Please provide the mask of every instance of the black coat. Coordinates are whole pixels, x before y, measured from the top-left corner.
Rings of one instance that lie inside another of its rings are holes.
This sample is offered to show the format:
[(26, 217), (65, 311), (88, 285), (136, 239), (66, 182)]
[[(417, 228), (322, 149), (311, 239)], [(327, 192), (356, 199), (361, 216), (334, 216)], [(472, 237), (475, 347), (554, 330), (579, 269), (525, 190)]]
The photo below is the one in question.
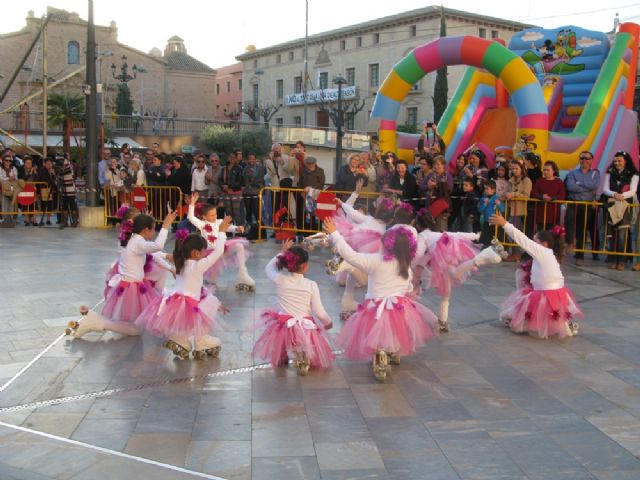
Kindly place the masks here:
[(417, 187), (415, 177), (408, 172), (404, 175), (404, 182), (405, 183), (401, 184), (399, 175), (395, 173), (391, 176), (388, 187), (394, 190), (402, 190), (402, 194), (400, 194), (400, 200), (407, 200), (415, 197), (417, 193)]
[(168, 177), (167, 181), (168, 185), (178, 187), (181, 191), (183, 195), (191, 195), (191, 187), (192, 181), (191, 174), (189, 170), (186, 166), (182, 166), (182, 167), (172, 172), (172, 174)]

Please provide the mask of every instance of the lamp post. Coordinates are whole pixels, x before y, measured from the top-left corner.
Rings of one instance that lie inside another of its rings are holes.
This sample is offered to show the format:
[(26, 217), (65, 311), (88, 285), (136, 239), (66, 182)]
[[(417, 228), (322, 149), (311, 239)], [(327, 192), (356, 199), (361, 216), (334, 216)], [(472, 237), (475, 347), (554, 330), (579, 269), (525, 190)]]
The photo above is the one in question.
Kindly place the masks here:
[(99, 207), (99, 197), (97, 192), (98, 184), (98, 159), (97, 130), (97, 101), (96, 62), (96, 52), (95, 29), (93, 14), (93, 0), (89, 0), (88, 5), (88, 19), (87, 38), (86, 81), (89, 90), (86, 102), (86, 116), (87, 120), (86, 135), (87, 161), (87, 188), (86, 203), (88, 207)]
[(333, 83), (338, 85), (338, 107), (336, 122), (337, 137), (336, 142), (336, 157), (335, 174), (336, 178), (342, 163), (342, 159), (343, 119), (342, 96), (342, 88), (347, 82), (345, 78), (341, 75), (338, 75), (333, 78)]
[[(142, 117), (144, 114), (144, 75), (141, 75), (140, 101), (140, 110), (139, 112)], [(142, 74), (146, 74), (147, 72), (146, 68), (142, 65), (134, 65), (134, 69), (135, 67), (138, 73)]]
[(122, 62), (120, 69), (121, 73), (116, 76), (117, 66), (113, 62), (111, 66), (112, 74), (113, 78), (125, 84), (137, 77), (138, 68), (135, 63), (132, 68), (133, 74), (131, 76), (128, 72), (127, 56), (123, 54), (121, 58)]
[(304, 54), (304, 67), (303, 90), (303, 100), (304, 104), (303, 111), (303, 128), (307, 128), (307, 89), (308, 67), (308, 0), (305, 0), (305, 31)]

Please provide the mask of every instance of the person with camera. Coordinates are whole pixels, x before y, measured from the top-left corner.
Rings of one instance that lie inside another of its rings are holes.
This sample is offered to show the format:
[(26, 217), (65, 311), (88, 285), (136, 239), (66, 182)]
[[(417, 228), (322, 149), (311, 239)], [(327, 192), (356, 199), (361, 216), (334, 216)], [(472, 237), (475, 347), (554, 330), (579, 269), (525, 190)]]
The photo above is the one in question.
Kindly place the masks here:
[(60, 191), (61, 205), (61, 222), (58, 228), (63, 229), (69, 224), (72, 227), (78, 227), (79, 223), (79, 213), (76, 198), (76, 190), (75, 185), (76, 171), (69, 157), (65, 152), (62, 163), (62, 169), (60, 178), (62, 182)]
[(388, 187), (391, 177), (395, 172), (395, 163), (397, 160), (395, 153), (389, 151), (382, 155), (381, 163), (380, 161), (376, 170), (376, 191), (381, 192), (385, 190)]
[(368, 176), (366, 171), (362, 166), (360, 159), (360, 155), (358, 153), (354, 153), (348, 156), (348, 162), (339, 169), (337, 173), (335, 187), (336, 191), (350, 192), (348, 193), (355, 191), (356, 185), (359, 179), (363, 179), (363, 184), (365, 187), (368, 183)]

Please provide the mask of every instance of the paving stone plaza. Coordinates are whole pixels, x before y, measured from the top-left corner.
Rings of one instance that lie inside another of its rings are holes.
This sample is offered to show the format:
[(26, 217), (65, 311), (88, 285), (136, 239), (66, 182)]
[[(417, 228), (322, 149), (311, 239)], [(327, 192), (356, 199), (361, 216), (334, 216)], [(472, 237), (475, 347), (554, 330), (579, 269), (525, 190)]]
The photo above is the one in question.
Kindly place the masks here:
[[(577, 338), (544, 341), (513, 334), (497, 323), (497, 307), (514, 287), (514, 264), (502, 264), (482, 271), (454, 293), (450, 314), (451, 331), (429, 342), (417, 355), (404, 359), (382, 383), (375, 380), (369, 364), (339, 359), (334, 369), (299, 377), (294, 368), (273, 368), (251, 359), (255, 323), (260, 309), (274, 304), (275, 287), (265, 277), (263, 267), (279, 248), (273, 241), (253, 245), (248, 267), (257, 284), (255, 295), (234, 291), (233, 272), (225, 272), (219, 283), (218, 296), (230, 309), (220, 359), (178, 361), (158, 338), (147, 335), (123, 338), (111, 333), (89, 335), (77, 341), (62, 335), (67, 321), (77, 319), (80, 304), (97, 305), (101, 298), (105, 272), (116, 256), (117, 234), (113, 231), (53, 228), (1, 230), (0, 325), (0, 479), (178, 479), (289, 480), (404, 479), (625, 480), (640, 479), (640, 274), (608, 270), (602, 261), (575, 268), (569, 258), (562, 268), (586, 315)], [(333, 334), (338, 330), (341, 290), (322, 268), (329, 253), (314, 250), (309, 276), (318, 282), (325, 306), (334, 319)], [(422, 298), (435, 309), (438, 299), (430, 293)]]

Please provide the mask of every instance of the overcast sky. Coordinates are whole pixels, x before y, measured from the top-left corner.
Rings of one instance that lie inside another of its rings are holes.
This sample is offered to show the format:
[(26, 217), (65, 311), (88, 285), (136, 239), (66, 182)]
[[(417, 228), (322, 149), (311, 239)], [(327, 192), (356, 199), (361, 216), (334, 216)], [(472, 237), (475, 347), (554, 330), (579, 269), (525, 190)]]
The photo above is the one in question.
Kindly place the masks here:
[[(236, 63), (235, 56), (243, 53), (247, 45), (253, 44), (260, 48), (303, 37), (305, 33), (305, 0), (235, 0), (229, 1), (195, 0), (182, 0), (178, 2), (142, 0), (94, 0), (95, 20), (97, 24), (108, 25), (112, 19), (117, 23), (119, 42), (146, 52), (155, 46), (163, 50), (169, 37), (177, 35), (184, 39), (189, 54), (214, 68)], [(532, 23), (548, 28), (571, 24), (592, 30), (611, 31), (616, 11), (622, 21), (640, 22), (640, 2), (627, 0), (612, 0), (608, 2), (592, 0), (569, 1), (529, 0), (452, 0), (444, 2), (445, 7), (527, 23)], [(393, 0), (388, 2), (353, 0), (309, 0), (309, 35), (427, 6), (432, 3), (416, 0)], [(88, 0), (21, 0), (2, 11), (2, 34), (23, 28), (28, 11), (32, 9), (37, 17), (45, 13), (47, 5), (79, 13), (82, 18), (87, 18)], [(167, 8), (173, 3), (181, 8), (174, 10)]]

